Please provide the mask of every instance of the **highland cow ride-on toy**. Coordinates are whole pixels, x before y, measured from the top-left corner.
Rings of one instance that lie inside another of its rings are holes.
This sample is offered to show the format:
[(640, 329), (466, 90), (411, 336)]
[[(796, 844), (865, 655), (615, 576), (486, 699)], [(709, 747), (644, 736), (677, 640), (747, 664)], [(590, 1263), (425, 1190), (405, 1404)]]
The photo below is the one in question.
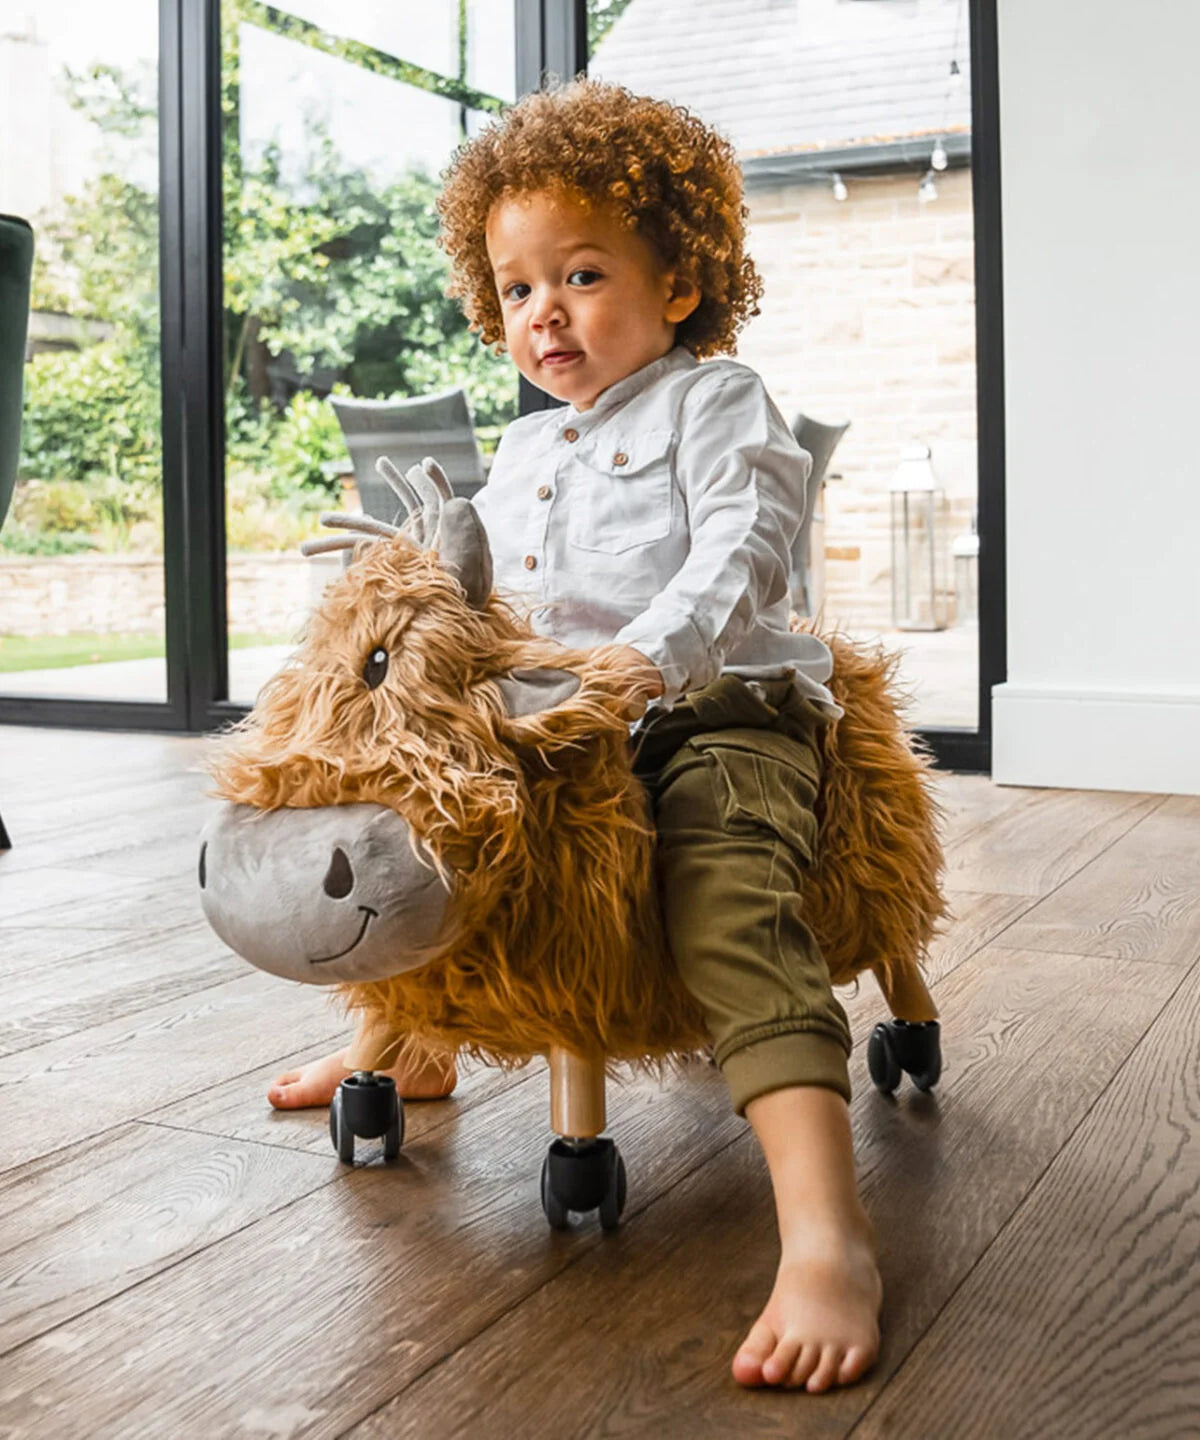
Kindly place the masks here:
[[(628, 674), (610, 649), (573, 650), (538, 636), (492, 589), (490, 548), (469, 502), (453, 497), (440, 467), (428, 459), (402, 476), (385, 461), (380, 467), (410, 513), (403, 530), (363, 516), (326, 515), (323, 522), (348, 534), (305, 543), (305, 553), (353, 548), (356, 560), (325, 592), (298, 651), (263, 690), (251, 715), (220, 742), (212, 767), (221, 803), (202, 835), (198, 873), (205, 913), (219, 936), (254, 966), (294, 980), (341, 988), (348, 1006), (368, 1018), (331, 1108), (331, 1132), (339, 1157), (352, 1163), (356, 1137), (383, 1138), (384, 1157), (395, 1157), (403, 1140), (403, 1111), (390, 1078), (374, 1074), (401, 1056), (466, 1053), (508, 1067), (545, 1054), (550, 1064), (552, 1143), (542, 1172), (542, 1203), (552, 1226), (597, 1208), (605, 1228), (616, 1226), (624, 1202), (625, 1170), (612, 1140), (603, 1138), (605, 1066), (620, 1061), (651, 1068), (704, 1046), (708, 1037), (666, 951), (653, 879), (654, 834), (646, 796), (630, 765)], [(806, 885), (806, 915), (836, 984), (872, 969), (895, 1019), (876, 1025), (867, 1056), (875, 1085), (891, 1093), (903, 1072), (928, 1089), (941, 1072), (937, 1013), (917, 965), (945, 908), (938, 886), (942, 858), (924, 759), (913, 752), (888, 689), (894, 662), (830, 634), (834, 694), (846, 715), (824, 729), (820, 855)]]

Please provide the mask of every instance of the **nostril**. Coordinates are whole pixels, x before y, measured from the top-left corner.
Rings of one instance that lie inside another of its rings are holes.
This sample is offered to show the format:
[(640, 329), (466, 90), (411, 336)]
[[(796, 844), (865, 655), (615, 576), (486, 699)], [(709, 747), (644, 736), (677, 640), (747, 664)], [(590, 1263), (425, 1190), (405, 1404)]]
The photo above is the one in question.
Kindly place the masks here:
[(341, 899), (350, 894), (354, 885), (354, 874), (348, 858), (344, 851), (339, 847), (334, 849), (331, 863), (323, 883), (324, 892), (331, 898)]
[(202, 890), (206, 887), (206, 863), (207, 841), (203, 842), (200, 850), (198, 870), (199, 885)]

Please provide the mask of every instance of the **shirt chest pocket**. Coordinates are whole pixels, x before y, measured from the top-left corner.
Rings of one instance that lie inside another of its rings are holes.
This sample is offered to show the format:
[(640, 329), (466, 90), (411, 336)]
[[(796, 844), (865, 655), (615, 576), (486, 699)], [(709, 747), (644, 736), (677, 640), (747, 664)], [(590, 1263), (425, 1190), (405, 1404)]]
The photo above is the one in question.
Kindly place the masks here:
[(592, 449), (575, 457), (571, 475), (573, 495), (565, 537), (570, 545), (580, 550), (615, 555), (665, 539), (671, 531), (673, 503), (672, 454), (675, 432), (669, 428), (642, 432), (625, 440), (614, 436), (602, 438)]

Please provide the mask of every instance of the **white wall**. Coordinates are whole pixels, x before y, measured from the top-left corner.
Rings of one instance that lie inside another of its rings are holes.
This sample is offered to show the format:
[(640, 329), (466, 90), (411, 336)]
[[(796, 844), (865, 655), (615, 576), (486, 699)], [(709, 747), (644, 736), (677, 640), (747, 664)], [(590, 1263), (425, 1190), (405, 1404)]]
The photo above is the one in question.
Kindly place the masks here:
[(1191, 0), (998, 0), (1007, 403), (1008, 683), (995, 689), (995, 778), (1004, 783), (1200, 793), (1200, 160), (1195, 149), (1200, 128), (1200, 5)]

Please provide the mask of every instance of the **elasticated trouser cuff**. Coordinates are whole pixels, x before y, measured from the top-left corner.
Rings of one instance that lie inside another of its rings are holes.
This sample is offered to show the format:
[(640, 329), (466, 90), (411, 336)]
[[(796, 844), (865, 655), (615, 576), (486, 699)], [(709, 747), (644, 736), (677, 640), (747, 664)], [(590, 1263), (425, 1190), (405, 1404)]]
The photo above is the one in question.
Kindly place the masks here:
[(847, 1055), (841, 1042), (819, 1031), (784, 1031), (733, 1050), (719, 1062), (736, 1114), (744, 1115), (746, 1105), (761, 1095), (791, 1086), (818, 1086), (834, 1090), (848, 1103), (851, 1095)]

